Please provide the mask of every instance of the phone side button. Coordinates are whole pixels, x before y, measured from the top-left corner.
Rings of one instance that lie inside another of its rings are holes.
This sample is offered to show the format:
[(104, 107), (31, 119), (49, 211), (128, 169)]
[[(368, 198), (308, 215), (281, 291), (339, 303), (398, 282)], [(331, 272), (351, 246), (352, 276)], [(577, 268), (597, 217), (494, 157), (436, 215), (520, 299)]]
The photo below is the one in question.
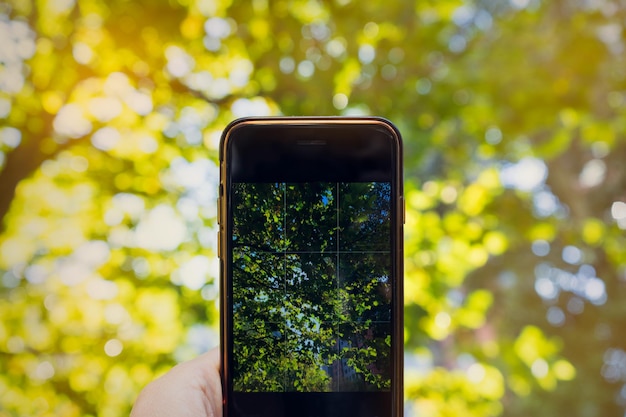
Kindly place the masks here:
[(406, 224), (406, 202), (405, 200), (401, 195), (400, 200), (400, 207), (402, 211), (403, 224)]
[(223, 197), (220, 195), (217, 200), (217, 222), (219, 226), (222, 222), (222, 209)]
[(221, 232), (222, 231), (218, 230), (217, 235), (217, 250), (218, 258), (221, 259), (222, 259), (221, 246)]

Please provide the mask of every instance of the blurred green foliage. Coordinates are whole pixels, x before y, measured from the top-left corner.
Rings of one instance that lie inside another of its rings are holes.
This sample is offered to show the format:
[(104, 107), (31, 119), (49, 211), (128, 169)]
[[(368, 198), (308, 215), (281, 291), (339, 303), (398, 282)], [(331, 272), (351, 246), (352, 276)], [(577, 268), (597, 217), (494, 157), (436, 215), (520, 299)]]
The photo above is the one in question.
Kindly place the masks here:
[(217, 273), (215, 248), (216, 148), (221, 130), (235, 117), (250, 115), (374, 114), (387, 117), (399, 126), (405, 137), (406, 215), (406, 414), (418, 416), (622, 416), (626, 408), (626, 164), (626, 60), (623, 24), (626, 6), (618, 1), (467, 0), (373, 1), (257, 0), (249, 1), (5, 0), (0, 6), (0, 416), (118, 416), (127, 413), (140, 387), (175, 363), (217, 344)]

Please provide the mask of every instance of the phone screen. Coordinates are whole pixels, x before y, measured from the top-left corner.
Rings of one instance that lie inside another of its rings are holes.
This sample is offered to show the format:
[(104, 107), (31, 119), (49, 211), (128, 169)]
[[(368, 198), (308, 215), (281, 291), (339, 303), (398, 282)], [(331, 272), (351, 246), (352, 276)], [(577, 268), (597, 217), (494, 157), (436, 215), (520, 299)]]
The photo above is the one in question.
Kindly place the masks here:
[(398, 334), (398, 306), (397, 217), (397, 152), (389, 131), (356, 125), (323, 126), (305, 124), (296, 126), (250, 126), (231, 138), (226, 155), (230, 155), (226, 196), (228, 216), (226, 231), (227, 291), (224, 307), (226, 312), (225, 329), (228, 348), (227, 373), (227, 416), (392, 416), (394, 396), (401, 387), (398, 374), (398, 344), (402, 344), (402, 334)]

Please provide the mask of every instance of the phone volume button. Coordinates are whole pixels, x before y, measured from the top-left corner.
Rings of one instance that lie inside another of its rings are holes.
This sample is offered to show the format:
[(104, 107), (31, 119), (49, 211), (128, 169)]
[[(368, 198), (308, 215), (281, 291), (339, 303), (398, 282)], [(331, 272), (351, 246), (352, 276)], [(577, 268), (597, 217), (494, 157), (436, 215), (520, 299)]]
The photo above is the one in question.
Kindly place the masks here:
[(221, 231), (218, 230), (217, 235), (217, 248), (218, 258), (221, 259), (222, 259), (221, 246)]
[(217, 222), (219, 226), (221, 223), (221, 214), (222, 196), (218, 197), (217, 206)]

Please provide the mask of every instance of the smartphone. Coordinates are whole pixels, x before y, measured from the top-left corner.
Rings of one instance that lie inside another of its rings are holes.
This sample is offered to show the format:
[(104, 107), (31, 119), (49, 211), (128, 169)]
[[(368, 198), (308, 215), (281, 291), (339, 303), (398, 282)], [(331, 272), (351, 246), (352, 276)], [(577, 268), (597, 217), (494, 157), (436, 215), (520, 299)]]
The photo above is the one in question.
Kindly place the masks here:
[(395, 417), (403, 415), (403, 232), (404, 217), (401, 134), (390, 122), (380, 118), (342, 118), (280, 117), (276, 118), (247, 118), (234, 121), (224, 130), (220, 145), (219, 228), (218, 247), (221, 269), (221, 359), (224, 417)]

